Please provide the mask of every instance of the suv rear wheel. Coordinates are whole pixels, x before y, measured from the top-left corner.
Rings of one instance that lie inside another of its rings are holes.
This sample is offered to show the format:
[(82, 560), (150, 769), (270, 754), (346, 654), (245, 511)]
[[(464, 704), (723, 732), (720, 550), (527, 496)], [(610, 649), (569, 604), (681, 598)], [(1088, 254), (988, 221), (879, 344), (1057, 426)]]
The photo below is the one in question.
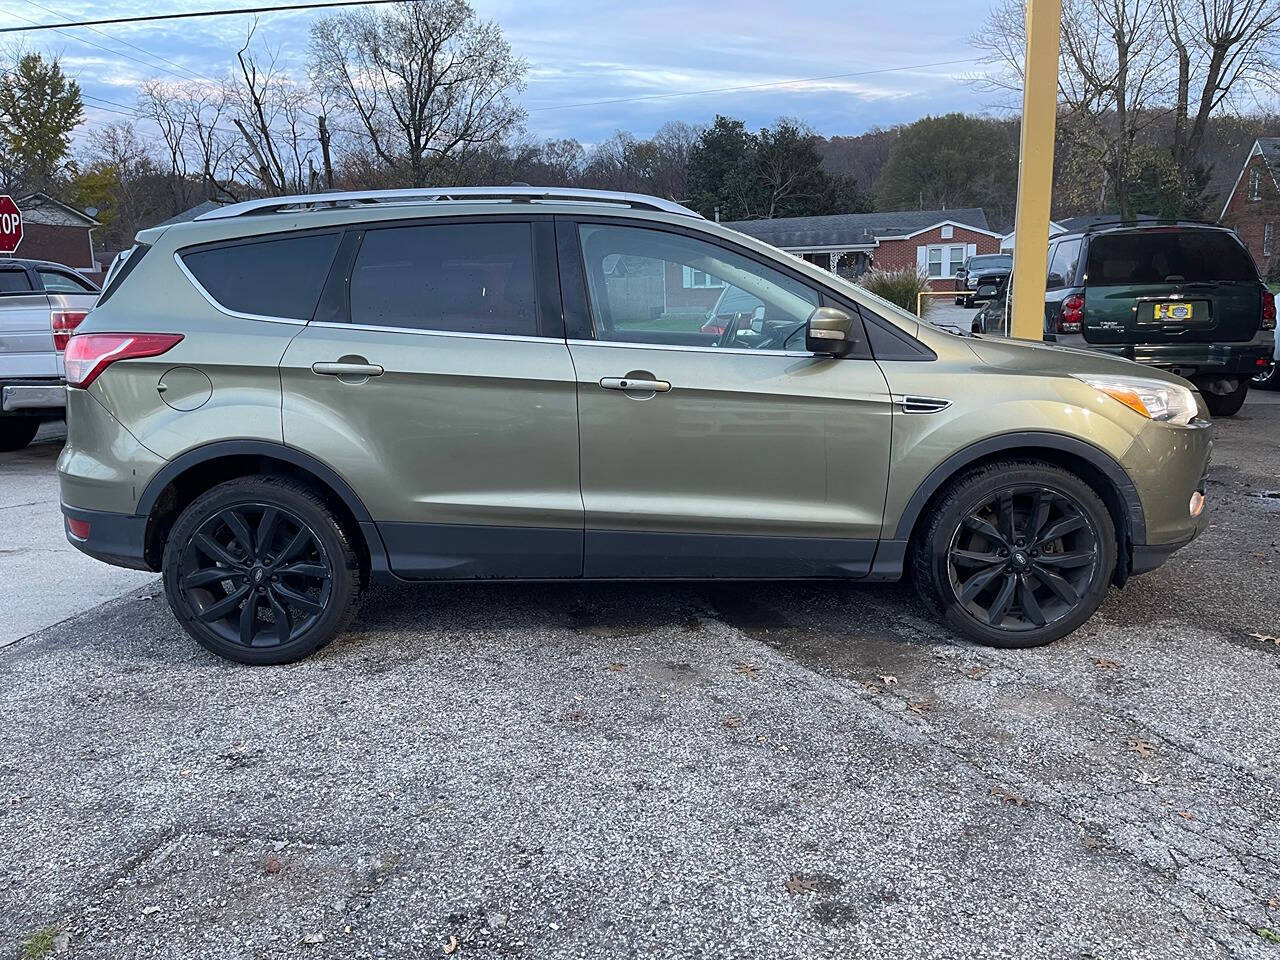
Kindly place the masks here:
[(322, 498), (306, 486), (278, 477), (252, 477), (222, 483), (196, 498), (179, 516), (165, 545), (163, 567), (165, 591), (172, 610), (187, 632), (205, 648), (227, 659), (250, 664), (282, 664), (302, 659), (330, 641), (354, 616), (363, 586), (357, 557), (342, 524)]
[(1013, 649), (1045, 645), (1073, 631), (1092, 615), (1106, 595), (1116, 561), (1116, 535), (1110, 515), (1095, 491), (1076, 475), (1057, 466), (1034, 460), (1003, 460), (972, 469), (956, 479), (940, 497), (913, 547), (912, 566), (919, 591), (953, 629), (982, 644)]
[(1245, 401), (1250, 383), (1248, 376), (1197, 381), (1196, 385), (1204, 398), (1210, 414), (1215, 417), (1229, 417), (1239, 412)]
[(1280, 363), (1272, 361), (1259, 373), (1252, 378), (1252, 386), (1257, 389), (1272, 390), (1280, 390)]
[(0, 451), (15, 451), (25, 448), (34, 438), (40, 427), (40, 421), (33, 417), (2, 417), (0, 421)]

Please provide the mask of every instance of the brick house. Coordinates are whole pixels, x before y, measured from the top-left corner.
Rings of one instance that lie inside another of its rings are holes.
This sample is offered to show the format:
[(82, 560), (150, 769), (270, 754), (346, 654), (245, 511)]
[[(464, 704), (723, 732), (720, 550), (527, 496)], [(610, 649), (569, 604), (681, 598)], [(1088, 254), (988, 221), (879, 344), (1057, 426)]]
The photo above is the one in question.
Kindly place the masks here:
[(102, 270), (94, 254), (92, 232), (100, 224), (94, 218), (43, 193), (34, 193), (17, 199), (16, 203), (22, 214), (23, 234), (16, 256), (60, 263), (93, 277)]
[(1001, 235), (989, 229), (984, 211), (978, 207), (951, 210), (905, 211), (727, 222), (722, 225), (774, 245), (846, 278), (858, 277), (871, 268), (892, 269), (915, 267), (930, 276), (930, 289), (946, 291), (956, 289), (955, 274), (969, 255), (1000, 253)]
[(1234, 229), (1250, 250), (1261, 274), (1271, 281), (1280, 271), (1280, 261), (1276, 248), (1276, 230), (1280, 220), (1280, 186), (1276, 177), (1280, 170), (1280, 138), (1259, 138), (1255, 142), (1244, 163), (1219, 217), (1219, 222)]

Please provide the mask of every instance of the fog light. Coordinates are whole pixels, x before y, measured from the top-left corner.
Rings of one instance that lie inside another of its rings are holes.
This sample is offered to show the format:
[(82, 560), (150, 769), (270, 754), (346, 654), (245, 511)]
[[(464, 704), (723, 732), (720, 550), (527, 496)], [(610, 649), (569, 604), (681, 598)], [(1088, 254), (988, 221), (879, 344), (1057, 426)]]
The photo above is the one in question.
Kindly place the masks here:
[(1191, 495), (1189, 506), (1190, 516), (1193, 518), (1197, 517), (1203, 512), (1205, 505), (1205, 497), (1202, 492), (1196, 491)]
[(83, 541), (88, 540), (90, 533), (90, 524), (88, 521), (67, 517), (66, 522), (68, 530), (71, 536), (78, 540)]

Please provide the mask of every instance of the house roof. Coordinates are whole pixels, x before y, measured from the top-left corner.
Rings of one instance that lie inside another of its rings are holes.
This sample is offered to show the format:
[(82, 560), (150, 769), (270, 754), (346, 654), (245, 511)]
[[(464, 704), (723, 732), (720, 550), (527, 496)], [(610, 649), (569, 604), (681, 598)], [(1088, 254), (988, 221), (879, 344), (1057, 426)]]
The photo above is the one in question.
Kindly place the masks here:
[(1261, 155), (1272, 177), (1273, 182), (1280, 188), (1280, 137), (1256, 138), (1253, 146), (1243, 163), (1231, 190), (1228, 195), (1217, 220), (1222, 221), (1243, 178), (1245, 171), (1255, 156)]
[(63, 226), (78, 226), (89, 228), (100, 226), (98, 221), (83, 211), (61, 202), (45, 193), (35, 192), (19, 198), (16, 202), (22, 212), (23, 218), (33, 223), (42, 223)]
[(221, 207), (225, 205), (212, 200), (206, 200), (154, 226), (163, 227), (192, 221), (202, 214)]
[(986, 216), (982, 208), (963, 208), (950, 210), (917, 210), (724, 222), (722, 225), (776, 246), (787, 249), (871, 245), (882, 239), (910, 236), (944, 223), (969, 227), (989, 232)]

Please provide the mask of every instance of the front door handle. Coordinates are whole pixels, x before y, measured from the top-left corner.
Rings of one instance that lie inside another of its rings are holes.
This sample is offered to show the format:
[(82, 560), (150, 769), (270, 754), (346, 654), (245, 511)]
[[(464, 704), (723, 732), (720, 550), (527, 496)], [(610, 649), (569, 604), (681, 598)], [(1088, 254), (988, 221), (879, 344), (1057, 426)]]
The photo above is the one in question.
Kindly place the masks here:
[(342, 377), (366, 377), (381, 376), (384, 372), (384, 368), (380, 365), (368, 363), (346, 362), (341, 361), (337, 362), (317, 362), (312, 364), (311, 369), (314, 374)]
[(628, 377), (622, 378), (604, 378), (599, 381), (599, 385), (605, 389), (632, 392), (664, 393), (671, 391), (671, 383), (663, 380), (649, 379), (639, 379)]

